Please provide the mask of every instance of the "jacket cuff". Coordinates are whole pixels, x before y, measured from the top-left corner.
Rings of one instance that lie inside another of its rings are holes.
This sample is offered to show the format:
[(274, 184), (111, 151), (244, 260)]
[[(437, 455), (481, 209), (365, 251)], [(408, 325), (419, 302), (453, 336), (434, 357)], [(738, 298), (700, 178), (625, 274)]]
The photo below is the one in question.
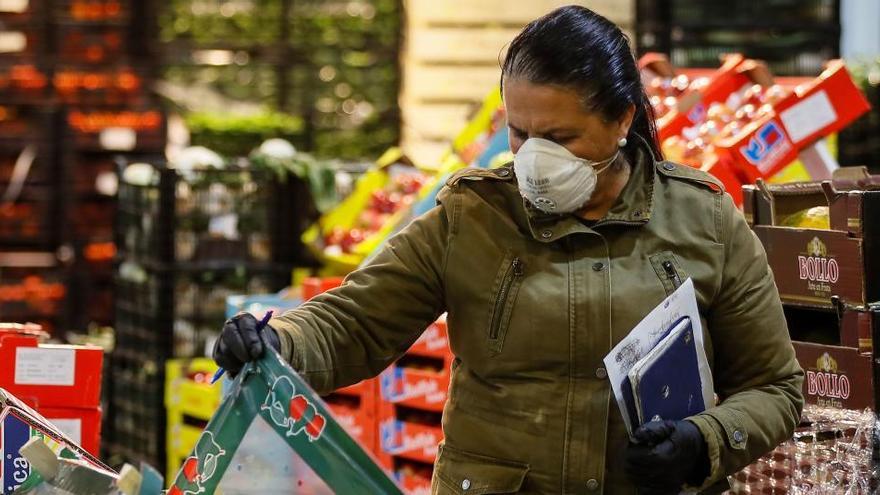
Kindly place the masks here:
[(287, 320), (272, 318), (268, 324), (277, 332), (281, 346), (280, 353), (283, 358), (298, 372), (302, 372), (304, 363), (304, 344), (298, 328), (293, 324)]
[(697, 415), (686, 419), (696, 425), (702, 434), (706, 442), (710, 467), (709, 474), (701, 486), (697, 487), (689, 486), (685, 487), (686, 491), (690, 491), (702, 492), (726, 477), (722, 468), (721, 457), (721, 451), (722, 433), (716, 420), (710, 416), (706, 415)]

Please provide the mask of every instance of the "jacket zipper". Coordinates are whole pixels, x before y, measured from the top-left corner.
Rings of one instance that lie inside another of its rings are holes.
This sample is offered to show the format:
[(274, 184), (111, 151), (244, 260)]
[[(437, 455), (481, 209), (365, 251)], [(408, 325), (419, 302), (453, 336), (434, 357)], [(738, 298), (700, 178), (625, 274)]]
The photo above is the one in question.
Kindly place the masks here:
[(498, 338), (500, 332), (500, 328), (503, 318), (503, 312), (507, 302), (514, 281), (522, 276), (524, 272), (523, 268), (523, 264), (519, 258), (514, 258), (504, 277), (501, 289), (496, 300), (493, 314), (493, 318), (490, 330), (490, 339), (494, 340)]
[(669, 280), (671, 280), (675, 289), (677, 289), (681, 286), (682, 282), (680, 277), (671, 261), (667, 260), (662, 263), (662, 266)]

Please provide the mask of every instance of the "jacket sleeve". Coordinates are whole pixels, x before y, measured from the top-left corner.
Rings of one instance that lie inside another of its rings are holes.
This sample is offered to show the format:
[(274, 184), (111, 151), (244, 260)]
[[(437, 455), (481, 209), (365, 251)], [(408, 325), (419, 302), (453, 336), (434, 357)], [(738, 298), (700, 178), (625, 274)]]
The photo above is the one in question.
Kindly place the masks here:
[(281, 353), (315, 390), (323, 394), (377, 375), (407, 350), (423, 331), (445, 311), (443, 276), (449, 227), (448, 209), (443, 203), (448, 191), (444, 189), (438, 197), (438, 205), (391, 238), (376, 256), (365, 266), (349, 274), (340, 287), (315, 297), (301, 306), (272, 319), (269, 324), (278, 331), (282, 346)]
[(690, 419), (699, 427), (707, 442), (711, 464), (711, 473), (704, 486), (709, 486), (738, 471), (791, 437), (799, 421), (803, 405), (802, 386), (803, 372), (796, 360), (778, 292), (763, 247), (729, 197), (725, 193), (720, 209), (722, 230), (720, 238), (725, 247), (725, 258), (720, 288), (707, 315), (708, 332), (714, 348), (714, 363), (713, 374), (715, 389), (721, 400), (720, 404)]

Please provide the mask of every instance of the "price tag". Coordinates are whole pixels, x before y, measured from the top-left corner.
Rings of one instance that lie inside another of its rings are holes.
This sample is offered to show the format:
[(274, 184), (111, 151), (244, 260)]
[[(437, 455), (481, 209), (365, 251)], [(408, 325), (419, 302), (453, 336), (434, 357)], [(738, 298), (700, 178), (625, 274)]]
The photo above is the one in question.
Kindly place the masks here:
[(101, 131), (99, 138), (100, 146), (104, 149), (118, 151), (131, 151), (137, 146), (137, 134), (132, 128), (112, 127)]
[(50, 349), (35, 347), (18, 347), (16, 351), (15, 374), (14, 381), (15, 385), (39, 385), (74, 386), (75, 376), (75, 349)]

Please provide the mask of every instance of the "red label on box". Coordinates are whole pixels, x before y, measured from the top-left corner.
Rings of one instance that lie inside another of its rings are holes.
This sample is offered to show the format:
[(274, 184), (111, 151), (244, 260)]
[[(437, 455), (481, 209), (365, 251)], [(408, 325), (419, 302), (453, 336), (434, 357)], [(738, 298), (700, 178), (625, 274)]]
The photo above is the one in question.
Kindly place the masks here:
[(793, 342), (797, 358), (805, 374), (803, 389), (804, 396), (807, 403), (821, 406), (852, 409), (860, 409), (873, 407), (873, 378), (871, 364), (871, 356), (860, 354), (857, 349), (800, 342)]
[(433, 463), (438, 453), (438, 446), (443, 437), (442, 430), (440, 426), (430, 426), (402, 421), (391, 417), (380, 424), (380, 448), (384, 453), (420, 462)]
[(37, 345), (37, 338), (11, 335), (0, 335), (0, 362), (5, 363), (0, 369), (0, 387), (5, 389), (27, 404), (39, 409), (53, 407), (95, 409), (100, 406), (100, 398), (103, 358), (103, 349), (96, 347), (49, 345)]

